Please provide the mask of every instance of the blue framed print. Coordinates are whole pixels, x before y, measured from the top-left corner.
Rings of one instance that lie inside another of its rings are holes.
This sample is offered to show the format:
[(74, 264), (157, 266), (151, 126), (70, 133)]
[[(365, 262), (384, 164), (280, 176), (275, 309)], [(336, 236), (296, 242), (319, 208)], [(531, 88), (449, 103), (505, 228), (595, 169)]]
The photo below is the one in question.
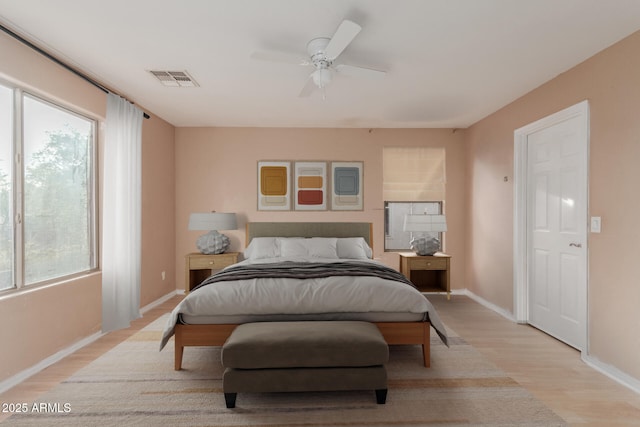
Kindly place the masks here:
[(331, 193), (331, 210), (363, 210), (363, 162), (359, 161), (352, 162), (331, 162), (331, 169), (332, 188)]

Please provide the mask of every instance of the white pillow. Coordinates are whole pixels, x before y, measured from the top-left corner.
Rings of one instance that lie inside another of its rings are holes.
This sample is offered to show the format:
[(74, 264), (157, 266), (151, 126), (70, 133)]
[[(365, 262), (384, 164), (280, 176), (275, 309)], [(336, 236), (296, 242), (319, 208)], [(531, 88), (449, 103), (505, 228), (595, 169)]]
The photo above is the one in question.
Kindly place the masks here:
[(337, 238), (337, 254), (339, 258), (356, 259), (368, 259), (372, 258), (372, 250), (362, 237), (356, 237), (352, 238)]
[(338, 258), (337, 253), (336, 238), (279, 238), (280, 255), (283, 257), (304, 257), (327, 258), (336, 259)]
[(283, 257), (293, 257), (308, 256), (307, 250), (304, 244), (304, 238), (278, 238), (278, 244), (280, 248), (280, 255)]
[(314, 237), (306, 240), (308, 252), (311, 257), (338, 259), (337, 250), (337, 238), (326, 238)]
[(280, 252), (278, 239), (274, 237), (254, 237), (251, 241), (248, 247), (245, 249), (244, 254), (245, 259), (251, 259), (274, 258), (280, 256)]

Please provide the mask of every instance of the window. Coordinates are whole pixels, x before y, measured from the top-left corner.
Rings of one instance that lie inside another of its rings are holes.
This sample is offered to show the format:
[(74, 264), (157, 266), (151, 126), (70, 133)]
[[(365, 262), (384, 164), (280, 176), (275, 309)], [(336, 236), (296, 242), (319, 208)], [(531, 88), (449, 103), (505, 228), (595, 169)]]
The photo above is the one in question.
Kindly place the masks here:
[[(442, 214), (442, 202), (385, 202), (385, 250), (391, 251), (400, 250), (406, 250), (410, 249), (410, 241), (414, 238), (416, 233), (409, 232), (403, 230), (404, 220), (405, 215), (410, 214)], [(437, 238), (442, 243), (442, 233), (436, 232), (419, 233), (419, 234)]]
[(14, 240), (13, 217), (14, 219), (13, 206), (12, 164), (13, 112), (13, 91), (8, 88), (0, 86), (0, 290), (12, 287), (14, 282), (13, 275), (14, 255), (13, 257)]
[[(0, 86), (1, 114), (0, 121), (8, 123), (8, 135), (0, 135), (0, 248), (2, 255), (0, 267), (0, 291), (54, 280), (90, 270), (96, 267), (95, 211), (95, 121), (16, 89)], [(14, 123), (23, 123), (18, 133), (12, 129)], [(18, 120), (12, 119), (12, 110)]]
[[(403, 231), (404, 216), (408, 214), (442, 214), (445, 197), (445, 149), (428, 147), (384, 147), (383, 152), (383, 186), (385, 233), (385, 251), (408, 250), (414, 233)], [(442, 233), (420, 233), (432, 237), (437, 237), (442, 243)]]

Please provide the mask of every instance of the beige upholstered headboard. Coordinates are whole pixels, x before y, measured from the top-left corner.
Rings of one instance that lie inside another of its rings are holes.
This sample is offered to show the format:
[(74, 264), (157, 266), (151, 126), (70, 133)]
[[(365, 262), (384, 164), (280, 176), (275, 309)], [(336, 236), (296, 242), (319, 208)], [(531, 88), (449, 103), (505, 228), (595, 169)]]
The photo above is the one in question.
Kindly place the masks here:
[(372, 223), (366, 222), (248, 222), (246, 225), (246, 245), (248, 245), (254, 237), (363, 237), (372, 249), (373, 247), (373, 240)]

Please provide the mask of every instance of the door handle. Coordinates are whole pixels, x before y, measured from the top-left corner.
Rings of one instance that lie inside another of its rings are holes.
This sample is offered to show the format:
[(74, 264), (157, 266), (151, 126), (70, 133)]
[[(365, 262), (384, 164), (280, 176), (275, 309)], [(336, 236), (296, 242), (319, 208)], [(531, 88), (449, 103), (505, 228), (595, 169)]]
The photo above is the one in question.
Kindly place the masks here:
[(573, 242), (569, 244), (570, 248), (572, 245), (572, 247), (581, 248), (582, 246), (582, 244), (580, 243), (573, 243)]

